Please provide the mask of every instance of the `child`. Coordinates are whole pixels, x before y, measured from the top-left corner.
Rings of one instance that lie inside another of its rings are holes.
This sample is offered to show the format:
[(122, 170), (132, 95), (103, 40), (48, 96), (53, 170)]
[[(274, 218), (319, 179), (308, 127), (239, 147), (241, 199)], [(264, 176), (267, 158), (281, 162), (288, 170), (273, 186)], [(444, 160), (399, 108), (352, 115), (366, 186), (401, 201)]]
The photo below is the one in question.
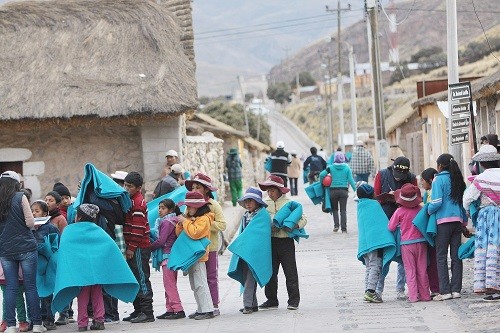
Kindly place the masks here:
[[(288, 295), (288, 310), (297, 310), (300, 302), (300, 296), (298, 276), (295, 254), (295, 248), (294, 239), (289, 237), (288, 230), (284, 228), (278, 228), (273, 225), (272, 228), (271, 239), (272, 261), (273, 273), (269, 282), (265, 287), (265, 293), (267, 300), (258, 307), (261, 309), (276, 309), (279, 304), (277, 296), (278, 282), (278, 273), (280, 264), (285, 275)], [(273, 218), (277, 212), (291, 200), (286, 197), (286, 193), (290, 191), (286, 186), (281, 176), (271, 175), (263, 182), (259, 183), (259, 186), (262, 191), (266, 191), (270, 199), (265, 201), (268, 205), (267, 210)], [(307, 222), (307, 217), (303, 214), (295, 227), (298, 229), (303, 228)]]
[(61, 201), (58, 206), (60, 213), (65, 217), (63, 218), (67, 219), (67, 210), (70, 205), (71, 205), (71, 194), (68, 188), (63, 184), (59, 182), (55, 183), (53, 187), (53, 191), (57, 192), (61, 197)]
[[(41, 305), (41, 315), (44, 326), (49, 330), (54, 330), (58, 327), (56, 327), (54, 315), (51, 310), (52, 299), (52, 295), (45, 297), (40, 297)], [(35, 219), (35, 229), (34, 234), (38, 244), (43, 244), (47, 235), (55, 233), (55, 234), (59, 234), (59, 231), (56, 226), (52, 224), (49, 218), (45, 223), (39, 224)], [(48, 217), (49, 213), (49, 208), (45, 201), (37, 200), (31, 206), (31, 208), (34, 218), (37, 219)]]
[[(178, 204), (180, 206), (185, 205), (187, 206), (184, 218), (179, 217), (179, 221), (176, 227), (176, 233), (177, 237), (183, 231), (191, 238), (196, 240), (209, 237), (210, 231), (210, 227), (214, 220), (214, 213), (210, 212), (209, 204), (202, 194), (190, 190), (186, 195), (185, 201)], [(214, 310), (207, 279), (206, 262), (209, 256), (207, 247), (206, 254), (197, 262), (190, 267), (188, 271), (190, 284), (191, 288), (194, 293), (197, 304), (197, 311), (189, 315), (189, 319), (201, 320), (214, 318)]]
[(244, 314), (250, 314), (258, 310), (258, 306), (256, 294), (257, 283), (262, 286), (267, 284), (272, 275), (271, 240), (271, 219), (269, 214), (265, 208), (268, 206), (262, 199), (262, 193), (259, 189), (250, 187), (245, 194), (238, 202), (246, 211), (241, 218), (239, 235), (228, 248), (233, 253), (228, 273), (228, 275), (241, 283), (244, 288), (243, 295), (243, 308), (239, 310)]
[(383, 303), (382, 295), (376, 291), (376, 287), (379, 282), (388, 271), (390, 263), (396, 252), (395, 240), (393, 234), (387, 229), (388, 219), (381, 206), (378, 201), (374, 199), (374, 188), (366, 183), (362, 183), (357, 188), (356, 193), (358, 200), (357, 211), (358, 233), (358, 249), (357, 258), (366, 265), (365, 274), (365, 291), (363, 299), (368, 302), (375, 303)]
[(51, 218), (51, 223), (55, 225), (58, 229), (61, 235), (63, 231), (68, 224), (66, 219), (60, 212), (59, 207), (58, 207), (62, 200), (61, 196), (56, 191), (52, 191), (47, 193), (45, 197), (45, 201), (49, 208), (49, 214)]
[(408, 300), (411, 302), (426, 301), (431, 301), (427, 271), (427, 242), (421, 233), (413, 224), (413, 220), (421, 208), (420, 204), (421, 200), (419, 188), (411, 184), (404, 184), (402, 188), (395, 191), (395, 201), (399, 206), (391, 218), (388, 227), (390, 231), (395, 231), (399, 225), (401, 233), (401, 250), (406, 279), (408, 287)]
[[(25, 332), (29, 331), (30, 324), (27, 322), (26, 309), (24, 298), (24, 290), (23, 286), (21, 282), (22, 280), (20, 275), (20, 282), (18, 291), (16, 297), (16, 307), (17, 317), (19, 324), (19, 332)], [(6, 312), (5, 303), (5, 278), (2, 266), (0, 262), (0, 285), (2, 293), (2, 321), (0, 325), (0, 332), (3, 332), (7, 330)]]
[(158, 218), (154, 229), (158, 231), (158, 239), (151, 244), (151, 250), (162, 248), (163, 257), (161, 261), (161, 265), (163, 273), (163, 281), (165, 290), (166, 306), (166, 313), (156, 317), (158, 319), (176, 319), (185, 318), (185, 313), (182, 306), (177, 287), (177, 271), (170, 270), (167, 266), (168, 258), (173, 244), (177, 238), (175, 231), (176, 226), (179, 220), (177, 216), (181, 214), (179, 207), (170, 199), (165, 199), (159, 202), (159, 214), (160, 218)]
[(141, 287), (133, 303), (134, 307), (134, 311), (127, 317), (122, 320), (133, 323), (142, 323), (156, 321), (153, 312), (153, 293), (150, 280), (150, 271), (149, 260), (151, 255), (150, 228), (147, 218), (147, 207), (141, 191), (143, 183), (143, 178), (138, 172), (129, 172), (124, 180), (124, 187), (128, 191), (132, 201), (132, 206), (127, 214), (123, 231), (126, 247), (126, 258), (129, 266)]
[[(431, 298), (439, 294), (439, 281), (437, 269), (436, 252), (435, 247), (428, 244), (427, 248), (428, 256), (428, 261), (427, 272), (431, 294)], [(439, 172), (433, 168), (428, 168), (421, 173), (421, 177), (420, 182), (424, 192), (422, 200), (423, 204), (430, 202), (432, 182), (435, 176)]]
[(207, 277), (214, 310), (214, 315), (217, 316), (221, 314), (218, 307), (219, 303), (218, 265), (219, 236), (226, 228), (226, 221), (221, 206), (214, 198), (212, 192), (217, 191), (217, 187), (213, 186), (211, 178), (204, 174), (198, 173), (191, 179), (185, 181), (185, 185), (188, 190), (197, 192), (203, 195), (205, 199), (209, 204), (208, 206), (211, 212), (215, 214), (215, 219), (211, 226), (209, 240), (210, 240), (208, 260), (206, 262)]

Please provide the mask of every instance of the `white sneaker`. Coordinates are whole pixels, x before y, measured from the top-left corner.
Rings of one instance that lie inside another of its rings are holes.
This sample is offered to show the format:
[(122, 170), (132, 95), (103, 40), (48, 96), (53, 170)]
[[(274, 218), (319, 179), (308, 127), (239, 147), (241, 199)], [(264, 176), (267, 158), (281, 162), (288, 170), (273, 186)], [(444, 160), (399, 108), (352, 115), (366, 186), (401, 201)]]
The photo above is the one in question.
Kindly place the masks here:
[(39, 325), (33, 325), (33, 333), (42, 333), (47, 331), (47, 328), (41, 324)]
[(18, 331), (16, 326), (10, 326), (3, 332), (8, 333), (17, 333)]
[(435, 301), (441, 301), (448, 300), (453, 298), (452, 294), (439, 294), (432, 299)]
[(461, 298), (461, 294), (458, 292), (452, 292), (452, 294), (451, 294), (453, 299), (460, 298)]
[(404, 291), (400, 290), (401, 291), (397, 291), (397, 299), (400, 300), (407, 300), (407, 297)]

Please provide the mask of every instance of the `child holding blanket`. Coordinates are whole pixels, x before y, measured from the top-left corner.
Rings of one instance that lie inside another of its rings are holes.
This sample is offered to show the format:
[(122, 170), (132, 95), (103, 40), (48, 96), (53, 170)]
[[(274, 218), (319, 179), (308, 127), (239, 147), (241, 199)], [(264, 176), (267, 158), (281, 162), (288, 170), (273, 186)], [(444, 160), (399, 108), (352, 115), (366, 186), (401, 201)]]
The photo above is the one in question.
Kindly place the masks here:
[(262, 287), (268, 283), (272, 274), (271, 243), (271, 219), (269, 214), (265, 208), (268, 206), (262, 199), (262, 193), (259, 189), (251, 187), (246, 191), (244, 196), (237, 202), (247, 210), (241, 218), (240, 231), (239, 235), (231, 244), (228, 248), (233, 253), (228, 271), (228, 275), (232, 278), (240, 282), (244, 288), (243, 295), (243, 308), (239, 310), (244, 314), (250, 314), (258, 310), (258, 306), (256, 294), (257, 283)]
[[(176, 227), (176, 233), (178, 237), (182, 231), (191, 238), (196, 240), (209, 237), (211, 224), (214, 220), (214, 213), (211, 213), (208, 204), (203, 195), (197, 192), (191, 191), (186, 194), (186, 200), (178, 204), (179, 206), (186, 205), (185, 219), (179, 217), (179, 221)], [(189, 315), (190, 319), (202, 320), (214, 318), (214, 310), (207, 280), (207, 273), (205, 263), (208, 259), (208, 246), (205, 255), (197, 262), (191, 266), (188, 270), (190, 285), (195, 297), (197, 304), (197, 311)]]
[[(300, 302), (300, 295), (297, 268), (295, 254), (295, 248), (293, 232), (300, 230), (306, 225), (307, 221), (306, 216), (302, 214), (292, 229), (287, 224), (283, 224), (282, 227), (277, 227), (276, 224), (272, 224), (271, 237), (272, 265), (273, 272), (269, 282), (265, 287), (265, 293), (267, 300), (258, 307), (261, 309), (276, 309), (279, 304), (277, 296), (278, 282), (278, 273), (279, 267), (281, 264), (286, 280), (286, 284), (288, 295), (288, 304), (287, 309), (292, 310), (297, 310)], [(271, 175), (263, 182), (259, 183), (259, 186), (262, 191), (267, 191), (269, 198), (266, 202), (268, 205), (267, 210), (273, 218), (279, 213), (282, 208), (289, 209), (288, 203), (299, 204), (287, 198), (285, 194), (290, 190), (285, 186), (282, 178), (275, 175)]]
[(177, 271), (171, 270), (167, 267), (167, 263), (172, 246), (177, 238), (175, 231), (177, 224), (179, 220), (177, 216), (181, 214), (180, 210), (171, 199), (165, 199), (159, 202), (159, 214), (160, 218), (158, 218), (155, 226), (150, 232), (157, 231), (158, 237), (151, 245), (152, 251), (162, 249), (162, 254), (159, 259), (163, 274), (163, 281), (165, 290), (166, 306), (166, 313), (156, 317), (158, 319), (176, 319), (185, 318), (185, 313), (182, 306), (177, 287)]

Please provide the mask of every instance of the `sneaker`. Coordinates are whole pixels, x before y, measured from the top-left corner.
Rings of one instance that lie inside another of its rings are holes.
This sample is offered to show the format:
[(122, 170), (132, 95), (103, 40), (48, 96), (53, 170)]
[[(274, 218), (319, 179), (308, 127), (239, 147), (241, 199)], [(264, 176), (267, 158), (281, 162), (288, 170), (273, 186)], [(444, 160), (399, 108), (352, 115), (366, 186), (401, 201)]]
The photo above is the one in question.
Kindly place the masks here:
[(288, 305), (287, 308), (289, 310), (296, 310), (298, 309), (298, 305)]
[(16, 326), (10, 326), (9, 328), (8, 326), (4, 332), (7, 333), (17, 333), (17, 329)]
[(127, 321), (129, 322), (133, 319), (137, 317), (139, 313), (134, 311), (131, 313), (130, 314), (130, 315), (122, 319), (123, 321)]
[(146, 314), (141, 312), (134, 318), (129, 321), (132, 323), (140, 323), (153, 322), (155, 321), (155, 317), (152, 315), (146, 315)]
[(194, 319), (197, 315), (201, 314), (199, 313), (195, 311), (195, 312), (189, 315), (188, 316), (189, 319)]
[(404, 291), (403, 290), (399, 290), (398, 292), (397, 290), (397, 300), (407, 300), (407, 297)]
[(68, 317), (64, 315), (60, 315), (58, 319), (57, 320), (56, 322), (55, 320), (55, 324), (59, 326), (62, 325), (67, 325), (69, 322)]
[(500, 294), (498, 293), (494, 293), (496, 294), (491, 294), (486, 296), (486, 297), (483, 298), (484, 301), (489, 302), (493, 302), (500, 301)]
[(170, 315), (163, 319), (165, 319), (172, 320), (185, 318), (186, 316), (184, 311), (181, 311), (177, 312), (172, 312), (171, 315)]
[(105, 326), (104, 322), (98, 321), (93, 321), (90, 327), (90, 330), (104, 330), (105, 328)]
[(239, 312), (244, 312), (245, 309), (251, 309), (253, 313), (254, 312), (257, 312), (259, 309), (259, 307), (257, 306), (249, 308), (243, 308), (239, 309)]
[(49, 329), (43, 326), (45, 325), (39, 324), (41, 325), (33, 325), (33, 333), (42, 333), (47, 331)]
[(276, 309), (278, 308), (278, 304), (277, 303), (273, 303), (269, 301), (265, 301), (265, 302), (260, 305), (259, 304), (259, 309)]
[(105, 318), (104, 323), (107, 325), (119, 324), (120, 322), (119, 318), (118, 320), (111, 319), (113, 318)]
[(44, 320), (43, 325), (46, 329), (47, 330), (56, 330), (57, 328), (56, 324), (52, 321), (45, 321)]
[(210, 319), (214, 318), (214, 313), (212, 312), (206, 312), (204, 313), (200, 313), (193, 318), (196, 320), (201, 320)]
[(214, 316), (220, 316), (220, 312), (219, 308), (214, 308), (213, 312)]
[(253, 307), (246, 307), (242, 309), (240, 309), (243, 314), (250, 314), (254, 312)]
[(452, 294), (451, 294), (453, 299), (456, 299), (461, 298), (461, 294), (458, 292), (452, 292)]
[(439, 294), (438, 292), (431, 292), (430, 297), (433, 298)]
[(83, 327), (78, 327), (78, 331), (87, 331), (87, 326)]
[(440, 294), (436, 295), (433, 299), (435, 301), (442, 301), (452, 299), (452, 294)]
[(7, 323), (6, 321), (2, 321), (0, 324), (0, 332), (2, 332), (6, 331), (7, 327)]
[(29, 331), (29, 327), (31, 325), (27, 322), (19, 322), (19, 332), (27, 332)]
[(382, 303), (383, 301), (381, 297), (378, 293), (374, 292), (366, 291), (364, 295), (364, 300), (373, 303)]
[(69, 315), (68, 318), (68, 322), (70, 323), (74, 323), (75, 321), (74, 317), (72, 316), (74, 315)]
[(173, 312), (167, 312), (169, 311), (166, 312), (163, 314), (155, 317), (158, 319), (167, 319), (167, 317), (171, 316), (171, 315), (175, 313)]
[(338, 232), (339, 228), (340, 227), (334, 227), (333, 230), (334, 233)]

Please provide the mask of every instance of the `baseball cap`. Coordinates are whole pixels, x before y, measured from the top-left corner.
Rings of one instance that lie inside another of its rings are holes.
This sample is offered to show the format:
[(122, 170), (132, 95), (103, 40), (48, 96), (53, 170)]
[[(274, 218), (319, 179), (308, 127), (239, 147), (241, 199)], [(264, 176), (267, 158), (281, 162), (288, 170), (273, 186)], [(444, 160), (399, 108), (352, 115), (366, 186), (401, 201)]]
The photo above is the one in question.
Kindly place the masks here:
[(20, 178), (19, 174), (18, 174), (14, 171), (4, 171), (0, 176), (0, 178), (10, 178), (16, 180), (19, 184), (20, 182)]
[(283, 141), (278, 141), (276, 146), (277, 146), (278, 149), (284, 149), (285, 145)]
[(174, 150), (169, 150), (166, 152), (166, 156), (169, 156), (178, 157), (178, 153)]
[[(173, 164), (171, 167), (171, 172), (176, 173), (174, 174), (179, 174), (183, 173), (183, 167), (179, 164)], [(171, 154), (170, 156), (172, 156)]]
[(410, 167), (410, 163), (409, 159), (403, 156), (402, 156), (395, 158), (393, 165), (393, 174), (395, 178), (402, 179), (406, 178), (409, 172)]

